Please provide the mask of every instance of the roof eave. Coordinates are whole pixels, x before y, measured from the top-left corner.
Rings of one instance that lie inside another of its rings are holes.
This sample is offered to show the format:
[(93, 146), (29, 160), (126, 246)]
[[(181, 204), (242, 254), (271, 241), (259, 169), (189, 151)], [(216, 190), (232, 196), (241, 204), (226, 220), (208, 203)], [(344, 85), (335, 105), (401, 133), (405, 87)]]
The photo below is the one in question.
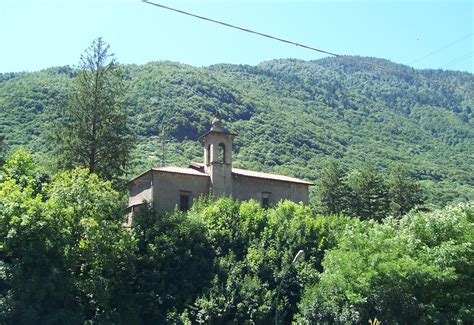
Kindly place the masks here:
[(270, 180), (289, 183), (306, 185), (310, 186), (314, 186), (314, 183), (308, 182), (304, 180), (299, 180), (299, 179), (294, 181), (267, 177), (254, 175), (249, 175), (241, 174), (237, 172), (232, 172), (232, 174), (237, 176), (254, 178)]
[(154, 170), (152, 169), (148, 169), (150, 170), (145, 170), (147, 171), (143, 172), (130, 180), (127, 183), (127, 185), (133, 182), (139, 178), (143, 176), (152, 171)]
[[(192, 176), (203, 177), (209, 177), (209, 175), (204, 173), (198, 174), (181, 172), (179, 171), (164, 170), (156, 169), (151, 169), (151, 171), (156, 172), (166, 173), (177, 174)], [(192, 169), (195, 171), (198, 171), (194, 169)]]
[(200, 142), (201, 141), (210, 134), (213, 133), (217, 133), (227, 135), (234, 137), (238, 136), (237, 135), (237, 134), (226, 131), (222, 132), (221, 131), (209, 130), (204, 134), (199, 137)]

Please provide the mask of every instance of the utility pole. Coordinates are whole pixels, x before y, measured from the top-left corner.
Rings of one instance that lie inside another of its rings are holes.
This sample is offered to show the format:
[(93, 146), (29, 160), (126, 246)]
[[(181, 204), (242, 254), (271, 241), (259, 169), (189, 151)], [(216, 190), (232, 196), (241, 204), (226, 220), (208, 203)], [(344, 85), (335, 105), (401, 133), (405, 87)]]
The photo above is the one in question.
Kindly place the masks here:
[(161, 140), (161, 166), (164, 166), (165, 164), (165, 128), (163, 124), (162, 123), (161, 130), (161, 135), (160, 133)]

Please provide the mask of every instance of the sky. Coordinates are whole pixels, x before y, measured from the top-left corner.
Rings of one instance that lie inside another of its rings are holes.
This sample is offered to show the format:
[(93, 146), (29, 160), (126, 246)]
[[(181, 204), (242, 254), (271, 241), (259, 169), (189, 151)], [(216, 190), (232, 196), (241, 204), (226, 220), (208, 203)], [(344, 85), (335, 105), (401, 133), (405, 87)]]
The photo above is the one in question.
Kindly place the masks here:
[[(54, 66), (77, 66), (81, 55), (94, 39), (100, 36), (109, 44), (119, 62), (141, 64), (153, 61), (167, 60), (198, 66), (226, 63), (255, 65), (264, 61), (281, 58), (293, 58), (307, 60), (314, 60), (327, 56), (322, 54), (210, 23), (159, 8), (138, 0), (0, 0), (0, 73), (38, 70)], [(300, 1), (280, 0), (149, 0), (154, 2), (314, 47), (339, 54), (378, 57), (419, 68), (459, 70), (474, 73), (474, 0), (417, 0), (413, 1), (369, 0), (313, 0)]]

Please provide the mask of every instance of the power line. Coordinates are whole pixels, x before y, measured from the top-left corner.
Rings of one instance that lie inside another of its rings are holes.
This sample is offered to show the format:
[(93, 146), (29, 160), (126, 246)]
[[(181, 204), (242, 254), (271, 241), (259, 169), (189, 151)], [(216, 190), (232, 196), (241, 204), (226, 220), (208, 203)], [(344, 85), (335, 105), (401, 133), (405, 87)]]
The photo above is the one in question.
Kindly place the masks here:
[(440, 85), (465, 91), (469, 91), (474, 93), (474, 89), (468, 88), (469, 87), (455, 86), (450, 84), (411, 73), (402, 71), (392, 68), (387, 67), (374, 63), (361, 60), (351, 57), (324, 50), (274, 36), (256, 31), (234, 25), (221, 21), (198, 15), (178, 9), (167, 6), (146, 0), (142, 0), (142, 2), (164, 9), (206, 21), (218, 24), (230, 28), (257, 35), (274, 40), (284, 43), (300, 47), (346, 60), (369, 66), (378, 69), (411, 77), (420, 80)]
[(472, 52), (470, 52), (449, 62), (444, 65), (444, 67), (448, 67), (459, 63), (464, 61), (468, 59), (472, 56), (473, 56), (474, 52), (474, 51)]
[(472, 36), (474, 33), (471, 33), (467, 35), (446, 45), (421, 57), (407, 64), (412, 64), (420, 61), (439, 52), (456, 44)]

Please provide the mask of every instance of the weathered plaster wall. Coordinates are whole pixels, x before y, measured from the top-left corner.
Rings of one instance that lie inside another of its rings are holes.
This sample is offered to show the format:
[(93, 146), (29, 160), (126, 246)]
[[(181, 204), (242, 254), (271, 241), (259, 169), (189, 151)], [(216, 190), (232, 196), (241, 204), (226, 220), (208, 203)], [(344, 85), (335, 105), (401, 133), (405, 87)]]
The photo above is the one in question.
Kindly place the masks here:
[(309, 203), (308, 185), (303, 184), (264, 179), (252, 177), (233, 175), (233, 185), (232, 183), (233, 193), (232, 198), (240, 200), (246, 200), (253, 199), (259, 202), (262, 202), (262, 192), (270, 192), (269, 199), (270, 205), (274, 205), (284, 199), (288, 199), (298, 203), (302, 201), (305, 205)]
[[(173, 210), (177, 205), (179, 209), (181, 193), (189, 194), (190, 198), (190, 205), (192, 205), (192, 200), (203, 194), (209, 194), (211, 185), (209, 176), (201, 176), (167, 172), (151, 171), (134, 180), (129, 186), (129, 207), (141, 204), (145, 201), (152, 202), (154, 207), (159, 210)], [(252, 199), (262, 203), (262, 192), (268, 192), (269, 205), (275, 205), (281, 200), (288, 199), (297, 202), (301, 202), (308, 204), (309, 200), (308, 185), (239, 175), (232, 174), (232, 184), (230, 187), (233, 198), (241, 201)], [(225, 195), (230, 195), (230, 193), (222, 189), (216, 192), (213, 188), (212, 192), (218, 196)], [(223, 174), (219, 177), (225, 177)]]
[(164, 172), (154, 172), (154, 191), (153, 195), (154, 207), (159, 210), (173, 210), (178, 205), (179, 209), (180, 197), (181, 191), (190, 193), (190, 202), (192, 205), (192, 200), (199, 197), (202, 194), (209, 194), (210, 180), (208, 176), (201, 176)]
[(152, 198), (152, 174), (153, 173), (149, 172), (136, 179), (131, 183), (130, 183), (128, 187), (129, 191), (129, 207), (141, 204), (145, 201), (151, 202)]
[(233, 185), (233, 180), (231, 172), (231, 168), (232, 168), (230, 164), (223, 164), (215, 162), (212, 162), (209, 169), (211, 174), (212, 189), (213, 193), (217, 196), (230, 196), (233, 192), (232, 183)]

